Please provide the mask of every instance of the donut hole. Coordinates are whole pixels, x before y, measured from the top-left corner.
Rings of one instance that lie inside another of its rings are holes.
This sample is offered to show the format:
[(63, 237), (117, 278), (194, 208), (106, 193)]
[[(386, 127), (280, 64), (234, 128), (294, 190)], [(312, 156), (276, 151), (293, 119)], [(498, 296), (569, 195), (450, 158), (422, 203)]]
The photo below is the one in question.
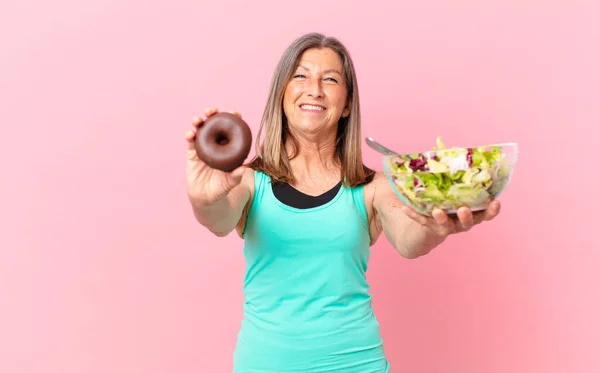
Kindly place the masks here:
[(229, 144), (230, 141), (228, 136), (224, 133), (222, 132), (220, 132), (216, 134), (215, 142), (219, 145), (222, 146)]

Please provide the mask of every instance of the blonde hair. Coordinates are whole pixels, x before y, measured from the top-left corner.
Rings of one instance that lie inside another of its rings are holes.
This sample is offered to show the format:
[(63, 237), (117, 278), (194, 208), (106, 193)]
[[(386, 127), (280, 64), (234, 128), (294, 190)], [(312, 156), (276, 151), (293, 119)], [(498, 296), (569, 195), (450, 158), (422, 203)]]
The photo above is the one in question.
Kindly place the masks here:
[[(350, 116), (339, 118), (335, 153), (341, 168), (341, 174), (344, 185), (352, 187), (367, 183), (373, 179), (374, 171), (364, 165), (362, 160), (361, 139), (361, 121), (360, 106), (357, 81), (353, 62), (345, 46), (337, 39), (333, 37), (327, 37), (319, 33), (309, 33), (298, 38), (285, 50), (276, 68), (272, 78), (267, 103), (264, 110), (256, 142), (256, 156), (249, 164), (250, 168), (264, 172), (275, 182), (292, 182), (294, 178), (288, 161), (297, 155), (298, 144), (289, 131), (287, 120), (283, 111), (283, 100), (286, 87), (293, 75), (302, 55), (307, 49), (318, 48), (329, 48), (337, 52), (342, 61), (344, 77), (347, 89), (347, 99), (350, 106)], [(285, 146), (287, 141), (291, 142), (293, 153), (289, 158)], [(264, 140), (261, 145), (260, 138), (264, 131)]]

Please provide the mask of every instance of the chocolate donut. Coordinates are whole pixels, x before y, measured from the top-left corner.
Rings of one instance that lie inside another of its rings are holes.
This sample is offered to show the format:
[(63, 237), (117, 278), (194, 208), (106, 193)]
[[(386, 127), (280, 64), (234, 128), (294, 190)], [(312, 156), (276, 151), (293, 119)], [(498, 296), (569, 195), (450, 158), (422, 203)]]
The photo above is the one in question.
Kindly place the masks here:
[(196, 135), (195, 144), (196, 151), (200, 159), (210, 167), (216, 169), (226, 172), (230, 172), (242, 165), (248, 155), (251, 148), (252, 134), (250, 129), (246, 122), (236, 115), (231, 113), (221, 112), (207, 118), (199, 128)]

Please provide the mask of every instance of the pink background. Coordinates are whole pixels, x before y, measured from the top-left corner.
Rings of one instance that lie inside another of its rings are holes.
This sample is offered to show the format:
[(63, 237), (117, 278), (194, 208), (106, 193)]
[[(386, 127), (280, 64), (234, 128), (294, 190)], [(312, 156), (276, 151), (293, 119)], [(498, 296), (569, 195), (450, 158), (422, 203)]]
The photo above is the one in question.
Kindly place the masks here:
[[(193, 117), (208, 105), (239, 110), (256, 131), (272, 72), (283, 49), (302, 32), (319, 31), (339, 37), (353, 53), (359, 78), (365, 136), (371, 135), (404, 152), (434, 147), (435, 136), (442, 135), (448, 146), (510, 141), (520, 143), (520, 164), (503, 199), (503, 212), (497, 220), (451, 240), (428, 256), (411, 262), (398, 256), (384, 239), (375, 246), (369, 272), (375, 306), (394, 373), (600, 372), (597, 356), (600, 341), (598, 205), (599, 173), (596, 169), (600, 114), (600, 4), (596, 1), (367, 1), (348, 8), (343, 2), (218, 1), (60, 0), (52, 1), (3, 1), (0, 26), (1, 219), (0, 250), (0, 371), (4, 373), (89, 373), (228, 372), (242, 310), (243, 242), (235, 237), (215, 239), (195, 222), (186, 198), (184, 133)], [(366, 163), (381, 170), (377, 154), (365, 149)]]

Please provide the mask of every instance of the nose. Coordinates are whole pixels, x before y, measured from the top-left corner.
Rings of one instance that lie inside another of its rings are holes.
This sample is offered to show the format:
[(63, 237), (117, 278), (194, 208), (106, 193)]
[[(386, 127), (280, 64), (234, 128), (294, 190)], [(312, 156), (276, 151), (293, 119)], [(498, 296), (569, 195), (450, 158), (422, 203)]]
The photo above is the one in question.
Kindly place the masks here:
[(313, 79), (308, 79), (306, 85), (306, 92), (309, 96), (314, 97), (321, 97), (323, 93), (322, 89), (321, 80), (318, 78), (311, 78)]

